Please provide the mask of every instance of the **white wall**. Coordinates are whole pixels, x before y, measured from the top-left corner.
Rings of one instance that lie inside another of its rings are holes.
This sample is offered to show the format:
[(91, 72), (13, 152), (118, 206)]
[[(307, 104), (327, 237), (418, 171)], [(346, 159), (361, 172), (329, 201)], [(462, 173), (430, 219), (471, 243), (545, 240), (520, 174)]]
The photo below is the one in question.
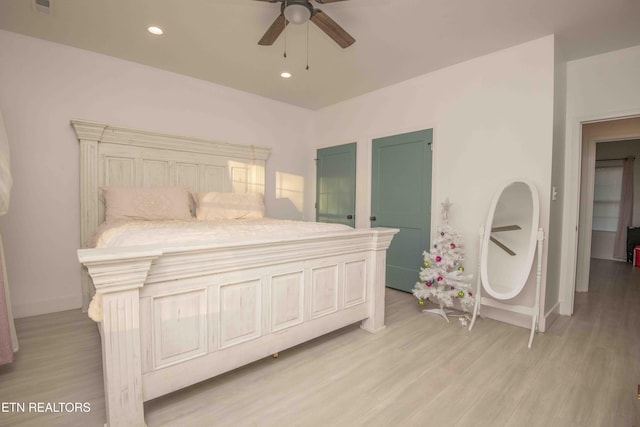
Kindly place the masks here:
[(217, 85), (105, 56), (0, 30), (0, 107), (5, 121), (10, 143), (14, 183), (9, 214), (0, 219), (0, 227), (4, 240), (14, 313), (19, 317), (80, 307), (80, 268), (75, 254), (79, 244), (79, 145), (69, 122), (74, 117), (112, 124), (166, 132), (228, 142), (269, 146), (273, 150), (267, 169), (266, 205), (268, 215), (281, 218), (302, 219), (303, 215), (290, 200), (276, 198), (276, 175), (283, 174), (302, 188), (309, 175), (305, 148), (311, 127), (312, 112)]
[(564, 191), (563, 181), (564, 177), (565, 126), (566, 104), (566, 61), (556, 39), (555, 51), (554, 102), (552, 169), (552, 191), (550, 211), (550, 223), (546, 233), (546, 244), (548, 248), (548, 260), (547, 280), (545, 290), (545, 316), (551, 321), (559, 313), (560, 297), (560, 274), (562, 262), (561, 256), (562, 248), (563, 202), (562, 195)]
[[(466, 245), (466, 258), (474, 264), (478, 258), (478, 228), (484, 223), (494, 191), (506, 180), (518, 177), (527, 178), (537, 186), (541, 201), (541, 225), (546, 231), (549, 225), (554, 95), (554, 37), (550, 36), (447, 68), (322, 109), (315, 115), (313, 132), (317, 148), (353, 141), (358, 141), (358, 171), (356, 220), (358, 226), (369, 226), (370, 204), (371, 139), (427, 128), (434, 128), (432, 228), (438, 223), (442, 203), (448, 196), (453, 204), (450, 215), (450, 224), (461, 232)], [(529, 284), (528, 291), (513, 301), (531, 305), (533, 290)], [(467, 271), (477, 274), (477, 266), (466, 264)], [(308, 204), (307, 213), (313, 212), (313, 204)], [(509, 321), (520, 322), (511, 315)], [(498, 318), (502, 313), (493, 313)], [(307, 191), (313, 188), (311, 182)]]
[(564, 193), (564, 209), (561, 281), (561, 314), (571, 314), (573, 309), (574, 290), (576, 270), (577, 232), (579, 205), (581, 148), (581, 124), (587, 122), (636, 115), (640, 115), (640, 46), (625, 49), (569, 62), (567, 66), (567, 98), (565, 168), (564, 185), (566, 189)]
[(593, 230), (591, 240), (591, 258), (594, 258), (620, 261), (613, 257), (615, 242), (615, 237), (616, 233), (612, 232)]

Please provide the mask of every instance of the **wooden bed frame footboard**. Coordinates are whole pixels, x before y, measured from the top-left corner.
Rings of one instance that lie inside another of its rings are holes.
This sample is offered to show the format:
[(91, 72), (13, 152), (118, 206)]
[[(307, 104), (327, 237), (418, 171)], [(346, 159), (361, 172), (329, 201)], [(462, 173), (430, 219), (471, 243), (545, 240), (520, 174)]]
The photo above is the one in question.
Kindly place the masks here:
[(149, 246), (113, 249), (82, 249), (78, 251), (79, 260), (86, 267), (102, 300), (103, 316), (101, 327), (107, 426), (145, 426), (143, 402), (204, 380), (351, 324), (362, 321), (361, 327), (371, 333), (384, 329), (384, 308), (386, 251), (397, 230), (377, 228), (303, 238), (273, 241), (256, 241), (230, 245)]

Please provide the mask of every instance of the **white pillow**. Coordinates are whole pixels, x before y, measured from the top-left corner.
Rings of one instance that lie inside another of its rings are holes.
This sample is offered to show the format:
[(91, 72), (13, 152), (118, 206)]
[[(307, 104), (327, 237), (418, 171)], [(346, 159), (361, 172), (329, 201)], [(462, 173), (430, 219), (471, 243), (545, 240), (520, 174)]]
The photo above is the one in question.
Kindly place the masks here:
[(198, 220), (240, 219), (258, 219), (264, 217), (264, 204), (263, 195), (259, 193), (227, 193), (209, 192), (207, 193), (194, 193), (194, 197), (196, 204), (196, 216)]
[(187, 188), (181, 187), (103, 187), (102, 191), (106, 207), (105, 222), (110, 222), (118, 220), (188, 220), (192, 219), (190, 207), (190, 194)]

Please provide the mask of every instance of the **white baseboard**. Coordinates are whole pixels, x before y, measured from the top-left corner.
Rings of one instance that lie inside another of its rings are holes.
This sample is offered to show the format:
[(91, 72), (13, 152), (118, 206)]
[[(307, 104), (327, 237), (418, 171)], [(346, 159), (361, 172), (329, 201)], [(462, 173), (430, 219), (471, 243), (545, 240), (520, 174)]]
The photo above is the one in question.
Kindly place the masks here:
[(544, 318), (544, 328), (541, 329), (542, 333), (543, 332), (551, 326), (560, 316), (560, 308), (561, 304), (559, 300), (553, 307), (545, 313)]
[(73, 296), (61, 297), (58, 298), (31, 302), (24, 304), (12, 302), (12, 306), (14, 318), (20, 318), (34, 316), (44, 314), (75, 309), (80, 309), (82, 305), (81, 297), (78, 294)]

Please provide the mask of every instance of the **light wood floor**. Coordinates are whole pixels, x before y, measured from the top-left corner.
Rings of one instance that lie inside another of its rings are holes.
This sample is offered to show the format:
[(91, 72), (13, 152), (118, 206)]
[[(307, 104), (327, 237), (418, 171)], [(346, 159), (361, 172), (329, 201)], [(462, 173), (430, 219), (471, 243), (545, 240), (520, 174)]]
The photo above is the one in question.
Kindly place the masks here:
[[(591, 292), (576, 295), (575, 316), (559, 318), (546, 333), (536, 335), (532, 350), (527, 349), (528, 330), (486, 319), (480, 321), (471, 334), (454, 319), (450, 324), (422, 312), (412, 295), (390, 290), (387, 294), (387, 329), (375, 335), (368, 334), (355, 325), (281, 353), (278, 359), (268, 358), (144, 405), (148, 426), (563, 426), (640, 426), (640, 400), (636, 399), (640, 380), (640, 268), (610, 261), (592, 260)], [(99, 337), (94, 324), (81, 313), (73, 311), (17, 320), (21, 348), (13, 365), (0, 367), (0, 402), (90, 402), (92, 412), (76, 414), (32, 414), (0, 413), (0, 426), (98, 426), (105, 422)]]

